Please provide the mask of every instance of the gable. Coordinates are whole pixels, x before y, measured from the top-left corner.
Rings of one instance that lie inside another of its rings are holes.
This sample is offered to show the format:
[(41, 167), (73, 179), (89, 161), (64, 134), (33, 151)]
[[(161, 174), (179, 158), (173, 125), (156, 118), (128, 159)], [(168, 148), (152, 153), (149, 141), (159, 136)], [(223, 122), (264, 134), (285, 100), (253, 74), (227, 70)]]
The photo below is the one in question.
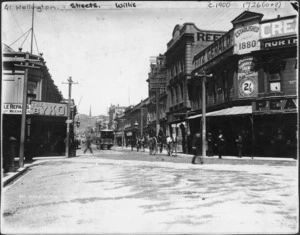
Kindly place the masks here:
[(262, 19), (263, 15), (264, 14), (257, 13), (255, 12), (245, 11), (242, 13), (230, 22), (234, 25), (248, 21), (256, 20), (260, 21)]

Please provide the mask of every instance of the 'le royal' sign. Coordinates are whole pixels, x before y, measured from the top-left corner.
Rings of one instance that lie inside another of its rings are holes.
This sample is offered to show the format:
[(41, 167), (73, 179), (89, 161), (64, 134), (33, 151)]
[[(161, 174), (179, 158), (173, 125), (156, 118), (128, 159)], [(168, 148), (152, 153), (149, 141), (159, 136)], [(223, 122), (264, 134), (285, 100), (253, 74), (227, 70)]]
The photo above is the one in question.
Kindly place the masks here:
[(54, 116), (62, 116), (67, 117), (67, 104), (61, 103), (53, 103), (43, 102), (31, 101), (31, 104), (30, 113), (34, 115)]

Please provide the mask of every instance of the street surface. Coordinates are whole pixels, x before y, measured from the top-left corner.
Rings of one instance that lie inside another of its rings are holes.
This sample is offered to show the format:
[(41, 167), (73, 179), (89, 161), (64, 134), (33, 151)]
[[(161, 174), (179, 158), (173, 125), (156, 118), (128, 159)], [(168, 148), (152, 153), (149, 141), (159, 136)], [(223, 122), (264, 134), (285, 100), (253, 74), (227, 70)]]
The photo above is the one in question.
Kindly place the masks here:
[(243, 160), (243, 165), (236, 162), (224, 164), (226, 160), (212, 159), (211, 164), (197, 165), (190, 164), (190, 159), (175, 162), (182, 157), (169, 157), (162, 155), (151, 156), (147, 153), (140, 153), (120, 149), (95, 151), (94, 155), (86, 154), (75, 158), (39, 160), (26, 174), (12, 184), (4, 188), (2, 208), (2, 233), (82, 233), (222, 233), (294, 233), (298, 231), (298, 168), (295, 161), (288, 163), (279, 161), (275, 164), (264, 161), (260, 163), (251, 164), (251, 160)]

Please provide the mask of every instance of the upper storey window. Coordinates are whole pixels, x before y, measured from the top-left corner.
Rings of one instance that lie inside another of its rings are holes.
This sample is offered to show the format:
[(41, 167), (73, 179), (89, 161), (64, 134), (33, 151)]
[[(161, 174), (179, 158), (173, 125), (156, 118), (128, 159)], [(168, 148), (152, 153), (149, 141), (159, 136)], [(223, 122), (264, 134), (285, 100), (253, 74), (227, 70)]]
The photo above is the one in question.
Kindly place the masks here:
[(282, 85), (281, 87), (282, 81), (282, 73), (285, 67), (286, 62), (283, 60), (279, 58), (272, 58), (268, 61), (267, 66), (267, 72), (269, 87), (269, 92), (281, 92), (282, 90)]

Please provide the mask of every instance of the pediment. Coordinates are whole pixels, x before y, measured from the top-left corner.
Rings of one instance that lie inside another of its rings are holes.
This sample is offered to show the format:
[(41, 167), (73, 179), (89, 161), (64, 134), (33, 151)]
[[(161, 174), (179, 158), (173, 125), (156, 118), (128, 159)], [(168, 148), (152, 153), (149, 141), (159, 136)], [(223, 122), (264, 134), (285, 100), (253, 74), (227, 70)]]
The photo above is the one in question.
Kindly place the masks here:
[(174, 28), (172, 35), (173, 38), (175, 38), (179, 36), (180, 35), (180, 31), (182, 27), (181, 25), (177, 24)]
[(245, 11), (242, 13), (230, 22), (233, 24), (233, 25), (246, 22), (248, 21), (252, 21), (255, 20), (260, 21), (262, 19), (263, 15), (263, 14), (258, 13), (249, 11)]

